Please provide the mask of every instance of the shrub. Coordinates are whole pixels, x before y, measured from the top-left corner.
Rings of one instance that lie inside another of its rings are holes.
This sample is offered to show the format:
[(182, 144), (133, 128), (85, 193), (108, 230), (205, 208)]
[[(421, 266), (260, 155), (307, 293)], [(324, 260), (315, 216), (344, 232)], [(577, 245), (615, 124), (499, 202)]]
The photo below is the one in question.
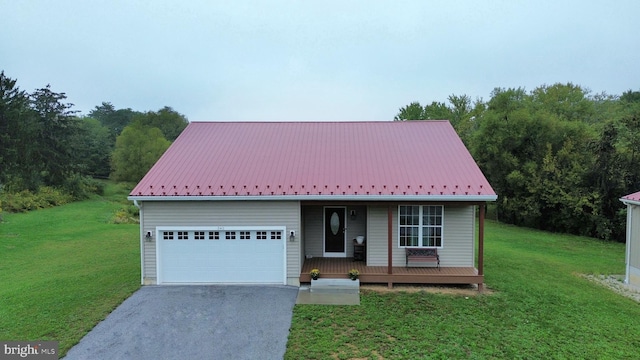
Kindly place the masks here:
[(104, 183), (89, 177), (78, 174), (74, 174), (68, 178), (63, 185), (64, 191), (68, 193), (72, 196), (74, 200), (81, 200), (89, 198), (93, 194), (103, 195), (105, 187)]
[(16, 193), (9, 193), (3, 192), (0, 196), (0, 201), (4, 206), (4, 210), (10, 212), (23, 212), (56, 206), (66, 204), (74, 200), (72, 196), (54, 188), (45, 186), (40, 188), (38, 192), (34, 193), (28, 190), (24, 190)]
[(124, 207), (123, 207), (117, 211), (112, 218), (111, 222), (115, 224), (139, 224), (139, 212), (138, 208), (134, 205), (129, 205)]

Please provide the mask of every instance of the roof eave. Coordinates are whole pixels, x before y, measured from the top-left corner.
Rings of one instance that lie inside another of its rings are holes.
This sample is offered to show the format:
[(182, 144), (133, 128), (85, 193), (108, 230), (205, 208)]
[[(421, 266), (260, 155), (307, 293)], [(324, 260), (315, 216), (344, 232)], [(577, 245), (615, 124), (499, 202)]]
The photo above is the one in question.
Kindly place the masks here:
[(618, 199), (624, 203), (624, 204), (629, 205), (633, 205), (640, 206), (640, 201), (629, 199), (623, 198)]
[(128, 199), (132, 201), (235, 201), (402, 201), (455, 202), (492, 202), (497, 200), (497, 195), (404, 195), (400, 196), (394, 195), (297, 195), (249, 196), (165, 196), (148, 196), (140, 195), (138, 196), (129, 196)]

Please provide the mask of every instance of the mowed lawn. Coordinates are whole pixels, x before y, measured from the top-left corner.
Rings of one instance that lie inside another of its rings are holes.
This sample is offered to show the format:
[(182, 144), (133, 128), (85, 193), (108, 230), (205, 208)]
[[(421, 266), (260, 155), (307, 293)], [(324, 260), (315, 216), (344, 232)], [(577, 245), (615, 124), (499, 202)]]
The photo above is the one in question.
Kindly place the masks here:
[(486, 231), (485, 254), (485, 281), (492, 293), (472, 296), (425, 293), (380, 293), (363, 290), (360, 306), (296, 305), (285, 358), (290, 359), (634, 359), (640, 358), (640, 304), (583, 278), (580, 274), (624, 274), (624, 245), (604, 242), (581, 237), (554, 234), (489, 222)]
[(4, 222), (0, 224), (0, 340), (55, 340), (60, 342), (60, 351), (62, 356), (101, 320), (140, 286), (140, 254), (138, 236), (138, 225), (109, 223), (116, 210), (123, 206), (126, 190), (109, 184), (108, 196), (58, 207), (21, 214), (4, 214)]
[[(624, 245), (579, 237), (553, 234), (488, 222), (486, 233), (485, 258), (486, 281), (491, 294), (471, 296), (424, 293), (381, 293), (362, 291), (361, 306), (332, 306), (296, 305), (286, 355), (286, 359), (449, 359), (453, 358), (480, 359), (556, 358), (565, 359), (638, 358), (640, 344), (640, 304), (582, 278), (579, 274), (621, 274), (624, 270)], [(126, 190), (110, 184), (107, 196), (60, 207), (23, 214), (6, 214), (0, 228), (0, 340), (59, 340), (62, 355), (112, 310), (140, 286), (140, 260), (137, 225), (117, 225), (109, 223), (115, 212), (125, 204)]]

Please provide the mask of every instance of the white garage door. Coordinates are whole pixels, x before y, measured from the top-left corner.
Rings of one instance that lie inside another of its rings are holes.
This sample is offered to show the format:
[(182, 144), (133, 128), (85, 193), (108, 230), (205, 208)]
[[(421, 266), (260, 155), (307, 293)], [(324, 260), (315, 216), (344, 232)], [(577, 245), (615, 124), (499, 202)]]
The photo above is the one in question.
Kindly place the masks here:
[(191, 228), (173, 227), (173, 228), (157, 228), (157, 251), (158, 283), (276, 283), (281, 284), (285, 283), (285, 227), (265, 227), (257, 228), (240, 227), (208, 228)]

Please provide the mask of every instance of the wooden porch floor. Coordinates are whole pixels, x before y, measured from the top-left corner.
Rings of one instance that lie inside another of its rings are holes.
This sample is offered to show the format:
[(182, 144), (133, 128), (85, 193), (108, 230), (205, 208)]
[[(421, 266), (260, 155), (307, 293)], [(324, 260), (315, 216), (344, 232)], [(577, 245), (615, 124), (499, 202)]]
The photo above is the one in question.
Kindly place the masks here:
[(305, 260), (299, 279), (301, 283), (309, 283), (311, 279), (309, 274), (311, 270), (315, 268), (320, 269), (320, 278), (348, 278), (347, 274), (349, 270), (355, 268), (360, 272), (359, 278), (361, 283), (384, 283), (389, 285), (396, 284), (482, 284), (484, 279), (483, 275), (478, 275), (477, 269), (472, 267), (441, 267), (439, 271), (436, 267), (392, 267), (392, 274), (388, 274), (388, 268), (385, 266), (366, 266), (366, 262), (362, 261), (354, 261), (353, 258), (312, 258)]

